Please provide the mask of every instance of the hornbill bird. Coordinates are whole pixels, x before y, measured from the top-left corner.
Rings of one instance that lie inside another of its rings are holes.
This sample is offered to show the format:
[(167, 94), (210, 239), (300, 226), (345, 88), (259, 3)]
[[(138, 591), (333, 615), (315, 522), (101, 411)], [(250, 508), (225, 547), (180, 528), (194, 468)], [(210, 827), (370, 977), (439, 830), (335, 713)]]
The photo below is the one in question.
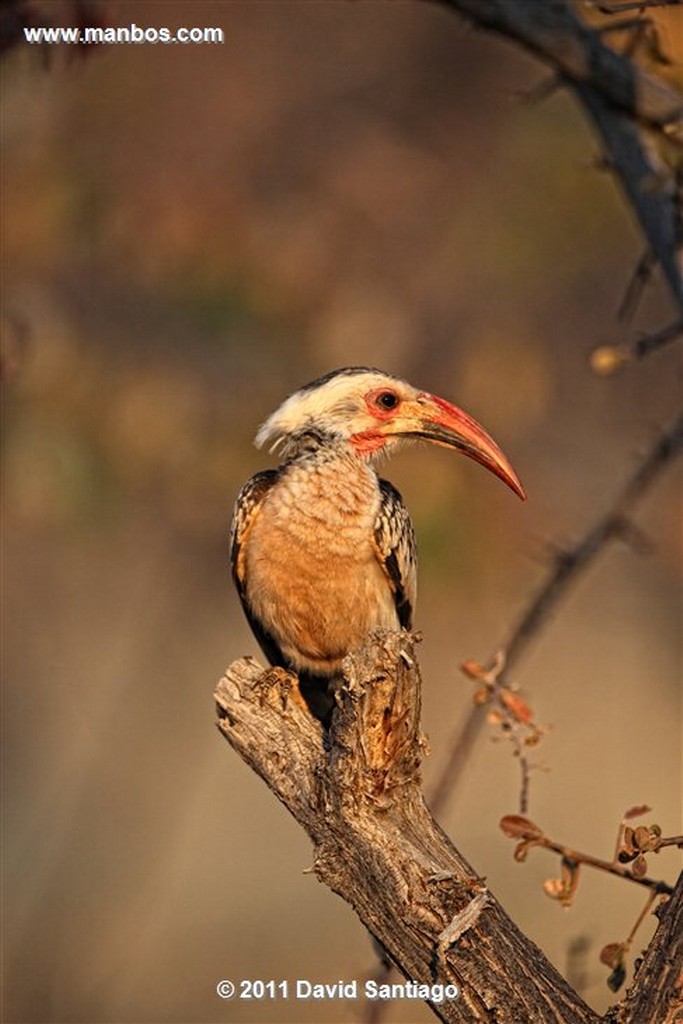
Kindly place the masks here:
[(411, 628), (416, 595), (416, 553), (412, 523), (398, 491), (375, 473), (374, 464), (404, 440), (421, 439), (458, 450), (497, 475), (523, 500), (526, 496), (515, 471), (493, 440), (475, 420), (448, 402), (372, 367), (350, 367), (335, 370), (296, 391), (261, 425), (256, 437), (257, 448), (267, 444), (283, 458), (280, 467), (257, 473), (242, 488), (235, 505), (231, 533), (231, 563), (235, 584), (250, 626), (270, 663), (298, 673), (302, 692), (312, 712), (326, 724), (332, 712), (334, 683), (341, 678), (342, 659), (362, 646), (372, 628)]

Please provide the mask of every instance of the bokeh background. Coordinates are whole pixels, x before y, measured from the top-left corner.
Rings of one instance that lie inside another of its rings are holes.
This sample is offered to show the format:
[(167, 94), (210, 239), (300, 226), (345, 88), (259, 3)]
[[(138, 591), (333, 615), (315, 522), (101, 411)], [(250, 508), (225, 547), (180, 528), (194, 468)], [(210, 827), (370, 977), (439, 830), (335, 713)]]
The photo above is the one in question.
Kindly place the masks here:
[[(79, 59), (65, 49), (15, 49), (3, 69), (4, 481), (3, 485), (4, 683), (4, 1021), (11, 1022), (199, 1022), (358, 1021), (365, 1007), (351, 1003), (247, 1003), (219, 1001), (214, 986), (220, 978), (349, 980), (373, 969), (372, 947), (351, 910), (305, 871), (313, 861), (308, 839), (215, 731), (212, 689), (228, 662), (256, 649), (228, 580), (227, 534), (232, 502), (245, 477), (272, 462), (250, 444), (258, 423), (295, 387), (336, 366), (373, 363), (463, 405), (483, 422), (508, 453), (529, 490), (526, 507), (477, 466), (439, 449), (411, 448), (386, 467), (414, 515), (421, 556), (420, 602), (428, 784), (437, 777), (473, 693), (458, 664), (491, 655), (544, 575), (552, 546), (570, 544), (606, 509), (680, 401), (680, 361), (672, 348), (610, 379), (590, 372), (591, 349), (661, 325), (673, 316), (665, 290), (655, 282), (628, 330), (614, 316), (643, 242), (610, 176), (595, 170), (596, 142), (571, 97), (561, 91), (539, 105), (521, 100), (546, 72), (512, 46), (471, 30), (447, 11), (422, 3), (103, 3), (100, 15), (115, 25), (221, 26), (224, 46), (104, 46)], [(516, 675), (540, 721), (553, 726), (536, 753), (529, 814), (558, 839), (609, 858), (622, 811), (645, 802), (668, 834), (678, 829), (681, 790), (679, 473), (672, 468), (645, 499), (636, 518), (652, 544), (645, 555), (618, 545), (605, 551), (537, 641)], [(626, 936), (642, 904), (642, 893), (609, 877), (584, 875), (574, 907), (563, 913), (541, 890), (559, 865), (541, 850), (519, 866), (496, 822), (517, 808), (518, 771), (508, 747), (483, 734), (442, 823), (517, 920), (598, 1010), (610, 1003), (598, 949)], [(680, 58), (681, 14), (659, 14), (663, 45)], [(432, 1015), (421, 1004), (392, 1006), (388, 1021), (427, 1021)], [(652, 873), (675, 878), (675, 854), (653, 859)], [(59, 25), (64, 4), (34, 4)]]

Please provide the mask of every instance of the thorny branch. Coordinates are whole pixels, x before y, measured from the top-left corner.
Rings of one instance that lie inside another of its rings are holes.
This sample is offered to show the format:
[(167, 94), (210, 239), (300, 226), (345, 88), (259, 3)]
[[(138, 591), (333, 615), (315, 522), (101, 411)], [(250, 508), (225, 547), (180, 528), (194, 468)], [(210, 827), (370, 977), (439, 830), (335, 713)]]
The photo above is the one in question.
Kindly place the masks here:
[[(594, 126), (608, 155), (607, 160), (625, 195), (634, 210), (642, 231), (663, 272), (671, 294), (680, 312), (683, 312), (683, 277), (681, 273), (679, 254), (681, 242), (680, 207), (677, 174), (668, 169), (658, 150), (643, 135), (643, 130), (632, 118), (612, 108), (598, 91), (582, 83), (575, 83), (573, 87), (576, 94), (590, 115)], [(676, 141), (672, 138), (668, 141), (673, 146)]]
[[(532, 641), (563, 599), (609, 542), (616, 540), (632, 541), (640, 536), (629, 518), (637, 504), (645, 495), (683, 446), (683, 414), (670, 429), (658, 439), (626, 484), (609, 512), (594, 525), (574, 547), (557, 555), (548, 578), (531, 600), (505, 642), (486, 667), (480, 667), (479, 678), (493, 687), (496, 694), (505, 702), (505, 693), (512, 693), (507, 682), (510, 670), (518, 664)], [(482, 725), (481, 705), (475, 705), (468, 714), (451, 748), (450, 757), (434, 786), (429, 804), (435, 814), (439, 813), (458, 782), (472, 744)], [(470, 661), (463, 667), (471, 679), (475, 673), (476, 663)], [(520, 755), (522, 773), (528, 772), (528, 765)], [(526, 809), (522, 800), (522, 812)]]
[[(679, 257), (682, 243), (680, 177), (683, 152), (680, 135), (683, 112), (683, 96), (666, 82), (640, 68), (629, 52), (619, 53), (605, 42), (603, 29), (582, 22), (567, 1), (549, 4), (543, 0), (511, 3), (506, 0), (437, 0), (443, 5), (459, 13), (477, 26), (512, 39), (550, 66), (554, 72), (553, 86), (559, 81), (570, 87), (587, 114), (605, 149), (603, 164), (613, 172), (633, 210), (651, 252), (661, 268), (675, 304), (683, 314), (683, 277)], [(610, 16), (637, 5), (595, 4), (595, 8)]]
[(507, 0), (437, 0), (444, 6), (457, 12), (479, 27), (499, 34), (516, 42), (546, 63), (570, 83), (581, 82), (591, 85), (604, 96), (611, 106), (642, 122), (662, 128), (683, 116), (683, 99), (675, 90), (622, 57), (604, 43), (599, 33), (579, 19), (570, 3), (559, 0), (549, 5), (545, 0), (527, 0), (523, 3), (511, 3)]

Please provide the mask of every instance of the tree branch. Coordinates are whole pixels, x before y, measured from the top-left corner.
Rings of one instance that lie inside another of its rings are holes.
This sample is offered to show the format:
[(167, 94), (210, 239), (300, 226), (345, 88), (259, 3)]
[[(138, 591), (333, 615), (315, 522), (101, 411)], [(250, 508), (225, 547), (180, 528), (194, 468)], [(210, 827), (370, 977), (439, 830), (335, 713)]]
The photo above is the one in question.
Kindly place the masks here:
[[(680, 148), (670, 131), (683, 120), (683, 98), (679, 92), (639, 67), (627, 54), (618, 53), (606, 44), (599, 31), (581, 22), (568, 3), (561, 1), (527, 0), (523, 3), (512, 3), (507, 0), (438, 0), (441, 4), (460, 13), (477, 26), (500, 34), (518, 43), (552, 67), (555, 73), (573, 89), (589, 116), (606, 150), (606, 165), (612, 169), (635, 213), (649, 248), (659, 262), (677, 308), (683, 312), (683, 279), (678, 252), (682, 243), (680, 199), (676, 167), (680, 162)], [(658, 156), (646, 129), (659, 134), (668, 133), (666, 145), (679, 151), (670, 168)]]
[(680, 415), (669, 431), (660, 436), (628, 480), (612, 507), (584, 536), (571, 550), (559, 554), (550, 577), (530, 602), (503, 647), (506, 672), (514, 666), (541, 625), (554, 610), (569, 588), (588, 567), (609, 542), (616, 539), (627, 540), (637, 532), (628, 520), (634, 505), (644, 496), (666, 467), (680, 452), (683, 445), (683, 415)]
[[(662, 472), (683, 447), (683, 414), (667, 432), (660, 436), (627, 482), (610, 510), (569, 550), (558, 555), (547, 579), (532, 598), (516, 624), (511, 630), (508, 639), (490, 662), (499, 666), (494, 672), (497, 681), (502, 683), (512, 667), (517, 665), (531, 641), (545, 624), (570, 589), (608, 544), (615, 539), (627, 540), (639, 534), (629, 519), (634, 507), (659, 477)], [(482, 708), (473, 704), (451, 745), (449, 758), (436, 782), (429, 802), (433, 812), (439, 813), (458, 782), (470, 751), (483, 723)]]
[(560, 0), (550, 3), (545, 0), (525, 0), (521, 3), (512, 3), (508, 0), (437, 0), (443, 5), (458, 12), (476, 25), (514, 40), (570, 81), (595, 86), (610, 104), (634, 118), (657, 127), (663, 127), (683, 117), (683, 100), (680, 94), (663, 82), (644, 71), (605, 44), (599, 33), (583, 23), (576, 15), (569, 4)]
[(538, 1023), (589, 1024), (598, 1020), (533, 943), (514, 925), (483, 881), (451, 843), (428, 812), (420, 788), (420, 764), (424, 747), (419, 724), (421, 684), (412, 634), (385, 632), (374, 635), (362, 651), (345, 659), (345, 677), (328, 735), (307, 711), (293, 676), (279, 669), (264, 670), (252, 659), (243, 659), (232, 664), (216, 689), (220, 731), (232, 746), (262, 778), (306, 830), (314, 843), (315, 875), (348, 902), (406, 977), (421, 985), (458, 985), (458, 999), (429, 1003), (441, 1021), (464, 1023), (496, 1021), (500, 1024)]
[[(489, 889), (438, 826), (427, 809), (420, 788), (420, 765), (425, 743), (420, 733), (420, 675), (414, 652), (414, 635), (380, 630), (371, 636), (365, 648), (345, 660), (345, 678), (327, 735), (305, 707), (296, 678), (281, 669), (263, 669), (252, 657), (233, 662), (216, 689), (219, 730), (235, 750), (263, 779), (307, 832), (314, 843), (314, 873), (350, 904), (404, 975), (433, 998), (427, 1000), (440, 1020), (457, 1024), (539, 1024), (597, 1024), (601, 1019), (587, 1007), (533, 943), (511, 921)], [(673, 1023), (681, 991), (675, 987), (683, 958), (683, 876), (660, 914), (660, 924), (625, 1000), (603, 1018), (604, 1024), (638, 1024), (646, 1019)], [(458, 987), (459, 997), (439, 1002), (441, 985)]]
[(592, 86), (574, 82), (574, 91), (588, 113), (608, 155), (608, 164), (620, 182), (622, 189), (636, 216), (650, 249), (660, 265), (678, 308), (683, 311), (683, 280), (679, 261), (680, 233), (678, 184), (674, 176), (658, 158), (654, 147), (643, 138), (642, 131), (633, 119), (610, 106), (599, 91)]

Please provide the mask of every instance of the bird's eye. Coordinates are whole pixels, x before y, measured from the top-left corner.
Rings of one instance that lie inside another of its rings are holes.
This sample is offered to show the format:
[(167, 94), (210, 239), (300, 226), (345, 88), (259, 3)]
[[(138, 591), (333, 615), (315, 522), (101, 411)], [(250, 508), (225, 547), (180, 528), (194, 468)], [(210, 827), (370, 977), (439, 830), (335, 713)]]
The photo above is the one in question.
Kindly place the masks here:
[(398, 397), (393, 391), (381, 391), (376, 398), (376, 404), (381, 408), (388, 411), (393, 410), (398, 405), (399, 401)]

